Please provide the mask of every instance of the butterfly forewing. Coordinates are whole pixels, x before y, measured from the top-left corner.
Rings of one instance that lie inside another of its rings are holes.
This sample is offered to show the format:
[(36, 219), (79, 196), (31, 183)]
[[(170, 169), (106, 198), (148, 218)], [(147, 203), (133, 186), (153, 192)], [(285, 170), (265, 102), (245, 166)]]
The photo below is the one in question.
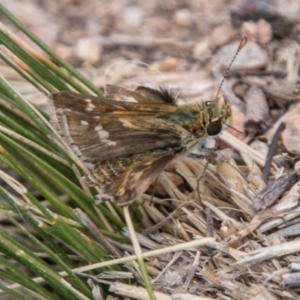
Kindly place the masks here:
[[(167, 147), (181, 147), (181, 139), (178, 133), (174, 129), (169, 121), (160, 124), (162, 120), (149, 117), (147, 119), (140, 117), (134, 119), (122, 116), (121, 120), (109, 114), (99, 118), (85, 114), (75, 112), (65, 111), (59, 118), (59, 127), (61, 128), (62, 134), (70, 145), (78, 148), (77, 154), (84, 159), (96, 159), (100, 161), (116, 157), (129, 155), (142, 152), (148, 150), (159, 149)], [(110, 119), (110, 122), (107, 122), (106, 118)], [(151, 126), (153, 122), (157, 126)]]

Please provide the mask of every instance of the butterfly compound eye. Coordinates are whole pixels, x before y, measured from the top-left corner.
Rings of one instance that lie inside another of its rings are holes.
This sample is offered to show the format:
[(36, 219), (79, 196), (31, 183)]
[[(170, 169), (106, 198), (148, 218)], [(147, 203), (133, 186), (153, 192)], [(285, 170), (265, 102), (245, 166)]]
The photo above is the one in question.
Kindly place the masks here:
[(218, 134), (220, 133), (222, 129), (222, 125), (220, 121), (218, 119), (217, 121), (213, 121), (209, 123), (206, 129), (206, 131), (209, 136), (213, 136)]

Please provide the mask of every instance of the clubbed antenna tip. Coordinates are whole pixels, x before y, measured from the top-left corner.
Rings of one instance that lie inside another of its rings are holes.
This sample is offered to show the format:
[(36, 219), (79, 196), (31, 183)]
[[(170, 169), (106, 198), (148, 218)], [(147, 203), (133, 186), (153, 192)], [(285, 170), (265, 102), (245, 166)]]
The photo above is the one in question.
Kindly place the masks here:
[(230, 63), (226, 70), (223, 78), (218, 89), (217, 93), (216, 98), (218, 98), (223, 84), (227, 77), (228, 77), (229, 71), (234, 61), (239, 53), (246, 44), (247, 42), (247, 38), (245, 37), (243, 37), (242, 40), (241, 40), (237, 50)]

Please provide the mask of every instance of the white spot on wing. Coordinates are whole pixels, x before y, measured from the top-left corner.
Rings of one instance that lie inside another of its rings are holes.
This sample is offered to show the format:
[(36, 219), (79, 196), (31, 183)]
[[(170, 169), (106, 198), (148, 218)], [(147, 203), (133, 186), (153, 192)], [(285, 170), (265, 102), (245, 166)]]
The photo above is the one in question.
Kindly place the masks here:
[(106, 139), (102, 139), (104, 140), (100, 140), (105, 143), (109, 146), (116, 146), (117, 143), (114, 141), (113, 141)]
[(125, 97), (124, 98), (123, 100), (127, 102), (136, 103), (138, 102), (132, 97), (127, 97), (129, 96)]
[(102, 130), (103, 127), (101, 125), (97, 125), (94, 129), (95, 131), (99, 131)]
[(121, 118), (119, 118), (119, 120), (122, 124), (124, 127), (134, 129), (138, 129), (136, 130), (140, 129), (139, 127), (133, 124), (129, 121), (125, 119)]
[(88, 126), (89, 124), (87, 121), (83, 120), (81, 120), (80, 123), (82, 126)]
[(105, 139), (109, 137), (109, 132), (105, 130), (100, 130), (99, 132), (98, 130), (98, 134), (100, 138), (101, 139)]
[(103, 129), (103, 127), (99, 125), (97, 125), (94, 129), (98, 134), (98, 135), (101, 140), (104, 139), (108, 138), (109, 136), (109, 132)]
[(95, 107), (96, 106), (92, 103), (91, 99), (87, 98), (83, 100), (87, 103), (87, 105), (85, 109), (86, 112), (91, 112)]

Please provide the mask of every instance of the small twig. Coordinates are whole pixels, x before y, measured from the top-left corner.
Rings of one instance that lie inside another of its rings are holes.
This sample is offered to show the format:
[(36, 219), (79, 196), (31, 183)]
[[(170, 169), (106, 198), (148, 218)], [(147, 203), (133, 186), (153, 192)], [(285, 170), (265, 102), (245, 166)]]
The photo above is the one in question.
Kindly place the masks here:
[(268, 177), (272, 162), (272, 159), (274, 155), (276, 148), (276, 146), (280, 136), (280, 133), (284, 130), (286, 125), (285, 123), (281, 123), (277, 129), (274, 135), (271, 143), (269, 146), (268, 155), (267, 153), (266, 161), (263, 172), (263, 176), (262, 177), (264, 182), (267, 183), (268, 179)]
[(188, 271), (188, 273), (185, 281), (183, 285), (183, 286), (187, 290), (190, 285), (191, 281), (193, 280), (197, 269), (199, 264), (200, 252), (201, 251), (197, 251), (196, 254), (194, 261), (191, 267)]

